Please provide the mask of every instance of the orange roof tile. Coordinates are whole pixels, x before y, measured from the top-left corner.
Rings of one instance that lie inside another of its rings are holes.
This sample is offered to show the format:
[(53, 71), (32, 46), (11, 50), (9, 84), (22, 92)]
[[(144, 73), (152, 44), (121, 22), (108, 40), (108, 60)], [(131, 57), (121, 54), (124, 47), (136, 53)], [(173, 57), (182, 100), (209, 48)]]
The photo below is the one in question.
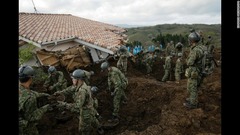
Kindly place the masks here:
[(106, 48), (110, 49), (120, 45), (120, 40), (125, 40), (121, 33), (125, 32), (126, 30), (122, 28), (113, 25), (95, 21), (75, 16), (68, 14), (54, 14), (32, 13), (19, 13), (19, 36), (21, 36), (32, 41), (40, 44), (55, 41), (61, 39), (66, 39), (70, 37), (75, 37), (81, 40)]

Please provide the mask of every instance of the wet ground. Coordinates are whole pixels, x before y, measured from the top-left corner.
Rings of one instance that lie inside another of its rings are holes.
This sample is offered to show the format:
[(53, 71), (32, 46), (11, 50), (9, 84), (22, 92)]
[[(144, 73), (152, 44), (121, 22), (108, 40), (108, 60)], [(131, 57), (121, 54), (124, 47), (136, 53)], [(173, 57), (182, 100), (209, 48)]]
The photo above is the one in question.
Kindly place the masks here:
[[(121, 106), (119, 114), (120, 116), (120, 122), (116, 127), (110, 128), (105, 130), (105, 135), (163, 135), (217, 135), (221, 134), (221, 67), (216, 67), (211, 75), (206, 77), (199, 91), (199, 108), (195, 109), (188, 109), (183, 106), (186, 97), (188, 96), (186, 88), (187, 80), (184, 76), (180, 83), (181, 84), (175, 84), (173, 75), (171, 78), (172, 82), (166, 83), (160, 82), (160, 81), (164, 74), (163, 67), (164, 59), (158, 59), (153, 66), (153, 73), (147, 76), (144, 68), (139, 69), (136, 67), (129, 61), (128, 66), (128, 72), (127, 77), (129, 81), (129, 84), (126, 91), (125, 91), (128, 98), (128, 103)], [(55, 134), (68, 135), (78, 135), (78, 123), (77, 114), (73, 114), (65, 110), (65, 115), (62, 114), (63, 110), (59, 111), (56, 110), (51, 112), (46, 113), (38, 125), (39, 131), (41, 135), (51, 135)], [(99, 106), (98, 111), (102, 118), (101, 120), (104, 121), (110, 117), (112, 110), (112, 98), (107, 91), (107, 74), (100, 72), (100, 65), (97, 64), (87, 68), (88, 71), (92, 70), (96, 73), (92, 78), (91, 83), (99, 88), (99, 92), (96, 96), (99, 101)], [(111, 64), (115, 66), (117, 61), (112, 60)], [(219, 58), (218, 54), (216, 54), (215, 59)], [(67, 117), (58, 119), (58, 117), (66, 116)], [(70, 98), (67, 102), (71, 102)]]

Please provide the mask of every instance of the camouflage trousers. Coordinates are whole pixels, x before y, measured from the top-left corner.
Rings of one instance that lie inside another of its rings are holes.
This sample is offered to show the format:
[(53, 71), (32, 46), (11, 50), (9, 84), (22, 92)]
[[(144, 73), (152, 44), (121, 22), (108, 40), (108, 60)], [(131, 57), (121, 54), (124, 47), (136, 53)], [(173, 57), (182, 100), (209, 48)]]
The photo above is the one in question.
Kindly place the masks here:
[(178, 81), (181, 79), (181, 74), (182, 72), (181, 71), (176, 69), (175, 72), (174, 76), (175, 74), (175, 80)]
[(170, 70), (165, 70), (164, 77), (163, 75), (162, 81), (164, 82), (170, 79)]
[(187, 85), (187, 90), (189, 94), (189, 98), (191, 106), (192, 105), (197, 105), (198, 103), (198, 89), (197, 91), (198, 87), (197, 84), (198, 86), (198, 79), (196, 79), (188, 78)]
[(96, 129), (100, 127), (100, 124), (97, 118), (96, 117), (96, 111), (95, 113), (94, 109), (83, 109), (80, 111), (79, 122), (79, 129), (80, 135), (91, 135), (96, 134)]
[(120, 59), (117, 63), (117, 68), (123, 72), (125, 75), (127, 72), (127, 60), (124, 60), (124, 61)]
[(127, 98), (123, 88), (119, 87), (114, 90), (116, 91), (113, 99), (113, 109), (114, 107), (112, 115), (116, 116), (120, 116), (118, 114), (120, 107), (121, 101), (123, 100), (127, 100)]

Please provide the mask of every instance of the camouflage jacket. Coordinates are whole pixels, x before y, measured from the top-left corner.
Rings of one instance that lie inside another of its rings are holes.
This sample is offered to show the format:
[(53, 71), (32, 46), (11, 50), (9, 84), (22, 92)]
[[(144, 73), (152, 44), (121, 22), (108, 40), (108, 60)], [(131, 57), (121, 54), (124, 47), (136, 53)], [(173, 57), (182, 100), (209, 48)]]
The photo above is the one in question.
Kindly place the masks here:
[(111, 67), (110, 71), (108, 73), (108, 85), (110, 89), (113, 88), (122, 87), (122, 85), (127, 85), (128, 83), (128, 81), (124, 74), (117, 68), (115, 67)]
[(23, 87), (24, 86), (19, 85), (19, 116), (19, 120), (24, 120), (28, 122), (35, 122), (41, 119), (44, 113), (47, 111), (47, 107), (48, 105), (43, 106), (39, 108), (37, 106), (37, 98), (42, 96), (46, 96), (49, 94), (44, 93), (40, 93), (30, 90), (30, 91)]
[(173, 44), (168, 44), (166, 48), (166, 52), (165, 52), (167, 56), (171, 55), (171, 53), (175, 52), (175, 49)]
[(186, 63), (189, 68), (195, 68), (199, 70), (200, 71), (201, 71), (202, 65), (202, 59), (204, 55), (203, 45), (198, 44), (194, 44), (196, 45), (191, 46), (189, 55), (188, 56)]
[(64, 83), (68, 82), (67, 81), (64, 77), (64, 76), (63, 72), (59, 71), (55, 71), (57, 72), (55, 76), (53, 76), (49, 75), (44, 84), (45, 87), (54, 86), (52, 87), (60, 86)]
[(178, 58), (176, 62), (175, 69), (175, 71), (182, 73), (184, 72), (182, 60), (182, 58)]
[(55, 92), (57, 93), (61, 93), (65, 95), (70, 94), (72, 95), (74, 102), (75, 103), (67, 103), (65, 102), (61, 104), (64, 104), (66, 108), (70, 110), (72, 112), (78, 113), (83, 109), (89, 109), (95, 111), (93, 105), (94, 105), (94, 101), (92, 97), (91, 88), (91, 86), (87, 86), (85, 82), (80, 86), (71, 86), (66, 89), (65, 89), (61, 91)]
[(118, 53), (119, 57), (119, 61), (126, 62), (128, 57), (129, 57), (128, 51), (124, 52), (119, 51)]
[(171, 70), (172, 69), (172, 65), (171, 61), (172, 63), (170, 56), (167, 56), (165, 60), (165, 62), (164, 69), (167, 70)]

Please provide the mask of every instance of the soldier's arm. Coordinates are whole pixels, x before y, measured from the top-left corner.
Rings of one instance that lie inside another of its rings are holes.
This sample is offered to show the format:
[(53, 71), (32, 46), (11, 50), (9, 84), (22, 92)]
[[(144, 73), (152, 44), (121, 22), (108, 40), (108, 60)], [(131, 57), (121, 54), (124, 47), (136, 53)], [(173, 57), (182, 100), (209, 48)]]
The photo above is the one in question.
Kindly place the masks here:
[(112, 92), (116, 93), (119, 89), (121, 86), (121, 81), (119, 77), (120, 76), (115, 76), (113, 79), (114, 87), (114, 91)]
[(72, 111), (72, 109), (74, 105), (74, 103), (69, 103), (61, 101), (56, 101), (58, 102), (57, 106), (58, 108), (62, 108)]
[(119, 70), (117, 71), (120, 76), (121, 79), (125, 81), (124, 82), (128, 84), (128, 81), (124, 74)]
[(59, 75), (58, 82), (61, 83), (65, 82), (66, 80), (64, 76), (63, 72), (59, 71)]
[(48, 76), (48, 77), (44, 83), (45, 84), (42, 86), (47, 87), (49, 86), (51, 81), (50, 76)]
[(78, 96), (79, 94), (79, 100), (76, 101), (75, 104), (74, 103), (71, 109), (71, 112), (78, 112), (76, 113), (80, 112), (80, 110), (83, 106), (84, 102), (86, 98), (86, 92), (81, 90), (81, 92), (80, 90)]
[[(30, 121), (34, 122), (32, 121), (37, 121), (41, 119), (45, 112), (47, 112), (49, 104), (46, 105), (41, 107), (35, 110), (31, 113), (28, 114), (28, 119), (27, 117), (28, 121), (32, 122)], [(26, 102), (25, 104), (26, 110), (30, 110), (31, 106), (31, 103), (30, 102)]]
[(61, 84), (65, 82), (63, 81), (66, 81), (62, 72), (60, 71), (58, 71), (59, 76), (58, 77), (58, 82), (53, 85), (53, 89), (54, 88), (58, 86), (63, 85)]
[(187, 60), (187, 65), (189, 66), (193, 66), (196, 60), (197, 56), (196, 51), (191, 51)]
[(74, 92), (76, 86), (72, 86), (74, 85), (70, 86), (65, 89), (64, 90), (55, 92), (56, 93), (60, 93), (64, 95), (65, 96), (71, 95), (74, 94), (75, 90)]
[(30, 91), (35, 94), (37, 98), (44, 96), (51, 96), (49, 94), (45, 93), (41, 93), (34, 91)]

